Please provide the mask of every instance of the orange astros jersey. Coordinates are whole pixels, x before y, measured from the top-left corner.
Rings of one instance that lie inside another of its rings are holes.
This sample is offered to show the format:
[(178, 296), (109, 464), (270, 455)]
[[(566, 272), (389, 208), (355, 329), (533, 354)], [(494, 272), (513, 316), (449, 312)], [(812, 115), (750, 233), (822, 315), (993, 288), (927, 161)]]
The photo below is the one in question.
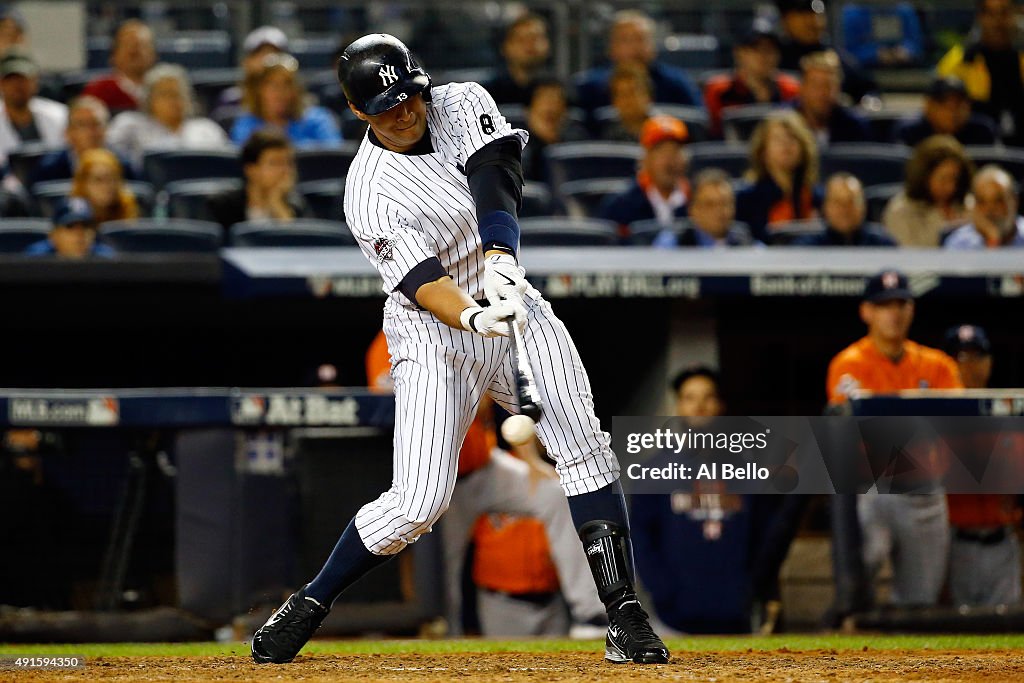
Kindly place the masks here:
[(863, 390), (885, 394), (911, 389), (943, 389), (962, 388), (958, 367), (953, 359), (940, 351), (908, 340), (904, 344), (904, 352), (898, 363), (893, 361), (882, 353), (868, 337), (864, 337), (837, 354), (829, 365), (827, 379), (827, 393), (829, 403), (840, 403), (846, 400), (854, 390)]

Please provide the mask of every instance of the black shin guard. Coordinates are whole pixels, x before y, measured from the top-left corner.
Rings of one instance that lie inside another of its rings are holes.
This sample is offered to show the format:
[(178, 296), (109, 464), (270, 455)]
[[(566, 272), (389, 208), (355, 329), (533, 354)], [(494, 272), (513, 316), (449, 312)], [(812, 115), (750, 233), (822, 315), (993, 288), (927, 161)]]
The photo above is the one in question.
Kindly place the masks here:
[(631, 555), (627, 530), (616, 524), (603, 520), (593, 520), (585, 524), (578, 530), (598, 591), (599, 596), (606, 607), (611, 607), (626, 597), (634, 595), (632, 571), (630, 559)]

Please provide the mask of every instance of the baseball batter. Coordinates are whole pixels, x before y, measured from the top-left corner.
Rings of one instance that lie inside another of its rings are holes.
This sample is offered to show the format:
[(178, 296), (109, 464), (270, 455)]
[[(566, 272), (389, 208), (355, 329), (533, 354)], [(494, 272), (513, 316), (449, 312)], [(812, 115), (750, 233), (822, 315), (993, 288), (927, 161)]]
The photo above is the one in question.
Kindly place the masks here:
[(547, 409), (537, 426), (538, 435), (552, 456), (609, 621), (605, 657), (613, 662), (666, 663), (669, 651), (651, 628), (633, 588), (632, 555), (618, 463), (595, 415), (588, 377), (568, 332), (538, 291), (528, 285), (517, 259), (519, 228), (516, 217), (522, 190), (521, 152), (529, 134), (509, 126), (484, 88), (475, 82), (434, 86), (403, 43), (391, 36), (373, 33), (349, 44), (338, 63), (338, 77), (353, 112), (370, 126), (346, 178), (345, 213), (363, 252), (379, 271), (387, 295), (383, 326), (391, 353), (396, 406), (392, 487), (360, 510), (346, 528), (319, 575), (287, 600), (253, 636), (252, 657), (261, 664), (290, 662), (317, 629), (338, 595), (358, 578), (431, 530), (448, 506), (454, 487), (460, 446), (485, 391), (509, 411), (517, 412), (514, 367), (507, 347), (511, 324), (519, 325), (534, 365), (538, 392)]

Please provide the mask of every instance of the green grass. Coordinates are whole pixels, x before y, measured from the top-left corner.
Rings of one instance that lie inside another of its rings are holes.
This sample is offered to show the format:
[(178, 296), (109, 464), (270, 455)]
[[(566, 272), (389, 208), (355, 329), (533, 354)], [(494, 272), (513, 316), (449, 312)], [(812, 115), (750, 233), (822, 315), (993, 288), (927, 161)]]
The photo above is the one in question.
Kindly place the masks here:
[[(767, 637), (692, 637), (668, 639), (667, 643), (671, 650), (678, 652), (734, 651), (787, 649), (793, 651), (830, 649), (843, 650), (876, 650), (917, 649), (938, 651), (956, 649), (1024, 649), (1024, 634), (996, 635), (783, 635)], [(364, 654), (369, 653), (392, 654), (413, 653), (436, 654), (453, 653), (521, 652), (598, 651), (601, 645), (596, 641), (546, 640), (500, 641), (469, 639), (465, 640), (366, 640), (314, 641), (303, 652), (313, 654)], [(31, 644), (0, 644), (0, 654), (112, 656), (248, 656), (248, 648), (244, 643), (199, 643)]]

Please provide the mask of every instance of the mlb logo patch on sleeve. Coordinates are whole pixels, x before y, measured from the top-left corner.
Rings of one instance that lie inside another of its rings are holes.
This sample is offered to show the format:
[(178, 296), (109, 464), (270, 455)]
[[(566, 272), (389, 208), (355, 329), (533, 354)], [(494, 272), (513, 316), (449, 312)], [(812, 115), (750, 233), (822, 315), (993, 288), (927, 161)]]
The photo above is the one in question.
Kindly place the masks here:
[(379, 263), (383, 263), (384, 261), (393, 259), (393, 250), (398, 241), (396, 238), (387, 238), (381, 237), (374, 240), (372, 245)]

